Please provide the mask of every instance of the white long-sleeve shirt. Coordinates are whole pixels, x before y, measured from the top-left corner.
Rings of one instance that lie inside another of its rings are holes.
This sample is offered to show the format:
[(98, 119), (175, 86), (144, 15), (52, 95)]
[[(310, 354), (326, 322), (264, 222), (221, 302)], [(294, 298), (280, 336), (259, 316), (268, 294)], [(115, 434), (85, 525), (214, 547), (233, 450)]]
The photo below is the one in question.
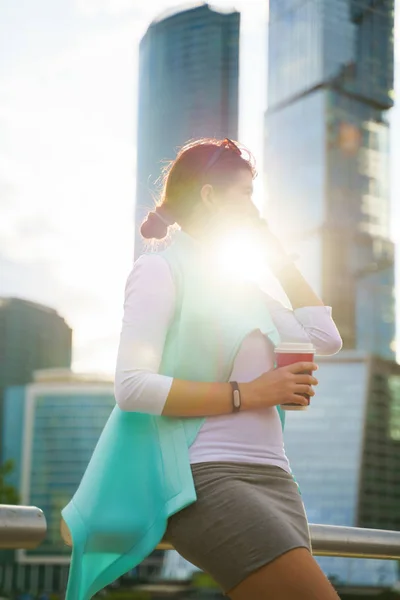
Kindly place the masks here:
[[(158, 373), (162, 357), (166, 336), (174, 314), (176, 295), (175, 285), (167, 262), (161, 255), (144, 255), (136, 262), (128, 278), (125, 290), (124, 313), (115, 376), (115, 395), (117, 403), (122, 410), (148, 413), (158, 415), (162, 413), (174, 378)], [(190, 463), (217, 461), (275, 464), (290, 472), (289, 464), (285, 454), (280, 419), (275, 407), (216, 416), (207, 417), (195, 441), (190, 448)], [(323, 306), (304, 307), (292, 311), (266, 294), (265, 300), (282, 341), (311, 342), (319, 355), (335, 354), (341, 347), (341, 338), (331, 316), (331, 308)], [(254, 331), (245, 338), (234, 362), (231, 379), (240, 382), (249, 382), (274, 367), (273, 344), (259, 331)]]

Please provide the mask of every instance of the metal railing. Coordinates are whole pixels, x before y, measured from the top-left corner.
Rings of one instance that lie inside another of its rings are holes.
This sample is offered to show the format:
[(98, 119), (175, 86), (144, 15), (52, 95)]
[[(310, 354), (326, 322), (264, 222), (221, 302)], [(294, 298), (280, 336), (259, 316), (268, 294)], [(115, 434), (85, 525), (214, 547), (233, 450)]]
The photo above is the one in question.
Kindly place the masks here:
[(29, 506), (5, 505), (0, 505), (0, 549), (33, 549), (40, 545), (46, 536), (47, 530), (47, 525), (44, 513), (38, 508)]
[(395, 531), (338, 526), (326, 525), (315, 525), (310, 525), (313, 554), (320, 556), (335, 556), (361, 558), (390, 559), (400, 559), (400, 532)]
[[(400, 532), (329, 525), (309, 524), (313, 554), (317, 556), (334, 556), (360, 558), (389, 559), (400, 559)], [(163, 542), (157, 547), (160, 549), (174, 549), (168, 542)]]
[[(313, 550), (313, 554), (319, 556), (335, 556), (359, 558), (390, 559), (400, 560), (400, 532), (339, 526), (310, 524), (310, 531)], [(45, 516), (41, 510), (35, 507), (0, 505), (0, 549), (29, 549), (36, 548), (45, 539), (47, 527)], [(72, 543), (68, 528), (63, 520), (61, 530), (64, 541), (69, 547)], [(157, 547), (161, 549), (174, 549), (170, 544), (163, 542)]]

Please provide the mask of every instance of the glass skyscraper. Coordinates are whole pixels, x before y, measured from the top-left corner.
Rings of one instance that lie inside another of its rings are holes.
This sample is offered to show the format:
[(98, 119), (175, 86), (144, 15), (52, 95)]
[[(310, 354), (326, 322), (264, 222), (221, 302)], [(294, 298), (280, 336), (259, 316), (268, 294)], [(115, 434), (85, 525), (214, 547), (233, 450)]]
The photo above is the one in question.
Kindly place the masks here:
[(390, 209), (389, 194), (389, 134), (387, 111), (393, 106), (393, 46), (394, 0), (269, 0), (269, 79), (265, 147), (265, 178), (267, 193), (265, 212), (271, 223), (301, 255), (300, 267), (328, 305), (332, 306), (346, 349), (359, 349), (391, 359), (395, 354), (394, 249), (389, 230)]
[[(317, 393), (307, 412), (288, 413), (285, 430), (285, 447), (294, 474), (299, 484), (309, 521), (313, 523), (400, 530), (400, 365), (353, 351), (345, 351), (334, 357), (318, 357), (319, 364)], [(356, 586), (394, 586), (400, 577), (397, 561), (322, 557), (317, 559), (326, 574), (339, 585)]]
[(55, 310), (40, 304), (17, 298), (0, 298), (0, 462), (1, 464), (3, 403), (4, 392), (7, 386), (25, 385), (31, 382), (34, 370), (49, 368), (67, 368), (71, 367), (72, 341), (72, 331), (65, 321)]
[(191, 139), (202, 137), (230, 138), (237, 139), (238, 129), (239, 26), (241, 17), (237, 11), (223, 12), (211, 8), (206, 3), (189, 10), (164, 14), (150, 25), (140, 44), (137, 155), (137, 177), (135, 223), (135, 252), (136, 258), (143, 248), (138, 230), (148, 211), (154, 207), (160, 187), (161, 170), (167, 163), (175, 158), (178, 148)]

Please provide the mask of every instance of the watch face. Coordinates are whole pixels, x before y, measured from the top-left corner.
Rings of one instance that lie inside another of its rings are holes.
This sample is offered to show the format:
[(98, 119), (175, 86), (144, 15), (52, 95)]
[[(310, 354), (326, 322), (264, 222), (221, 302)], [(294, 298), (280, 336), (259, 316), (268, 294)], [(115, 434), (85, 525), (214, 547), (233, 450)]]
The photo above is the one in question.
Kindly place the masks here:
[(241, 405), (240, 394), (238, 390), (234, 390), (233, 395), (233, 403), (235, 407), (236, 408), (240, 408)]

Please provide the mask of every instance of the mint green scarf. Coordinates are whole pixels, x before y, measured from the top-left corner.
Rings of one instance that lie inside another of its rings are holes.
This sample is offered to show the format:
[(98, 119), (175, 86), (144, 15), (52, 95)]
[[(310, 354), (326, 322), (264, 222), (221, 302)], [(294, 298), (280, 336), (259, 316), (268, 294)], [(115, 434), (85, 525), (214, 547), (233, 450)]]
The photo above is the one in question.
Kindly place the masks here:
[[(153, 551), (164, 535), (168, 517), (197, 500), (190, 467), (188, 450), (205, 420), (201, 418), (183, 419), (124, 412), (116, 405), (103, 431), (78, 489), (71, 501), (61, 512), (72, 536), (73, 548), (66, 600), (89, 600), (97, 592), (137, 565)], [(227, 382), (229, 378), (235, 357), (243, 340), (251, 331), (259, 329), (275, 344), (280, 340), (268, 310), (262, 293), (255, 285), (224, 281), (215, 272), (212, 259), (202, 247), (181, 231), (168, 249), (161, 253), (171, 268), (177, 291), (176, 311), (166, 339), (160, 373), (184, 380)], [(283, 428), (284, 414), (278, 406)]]

